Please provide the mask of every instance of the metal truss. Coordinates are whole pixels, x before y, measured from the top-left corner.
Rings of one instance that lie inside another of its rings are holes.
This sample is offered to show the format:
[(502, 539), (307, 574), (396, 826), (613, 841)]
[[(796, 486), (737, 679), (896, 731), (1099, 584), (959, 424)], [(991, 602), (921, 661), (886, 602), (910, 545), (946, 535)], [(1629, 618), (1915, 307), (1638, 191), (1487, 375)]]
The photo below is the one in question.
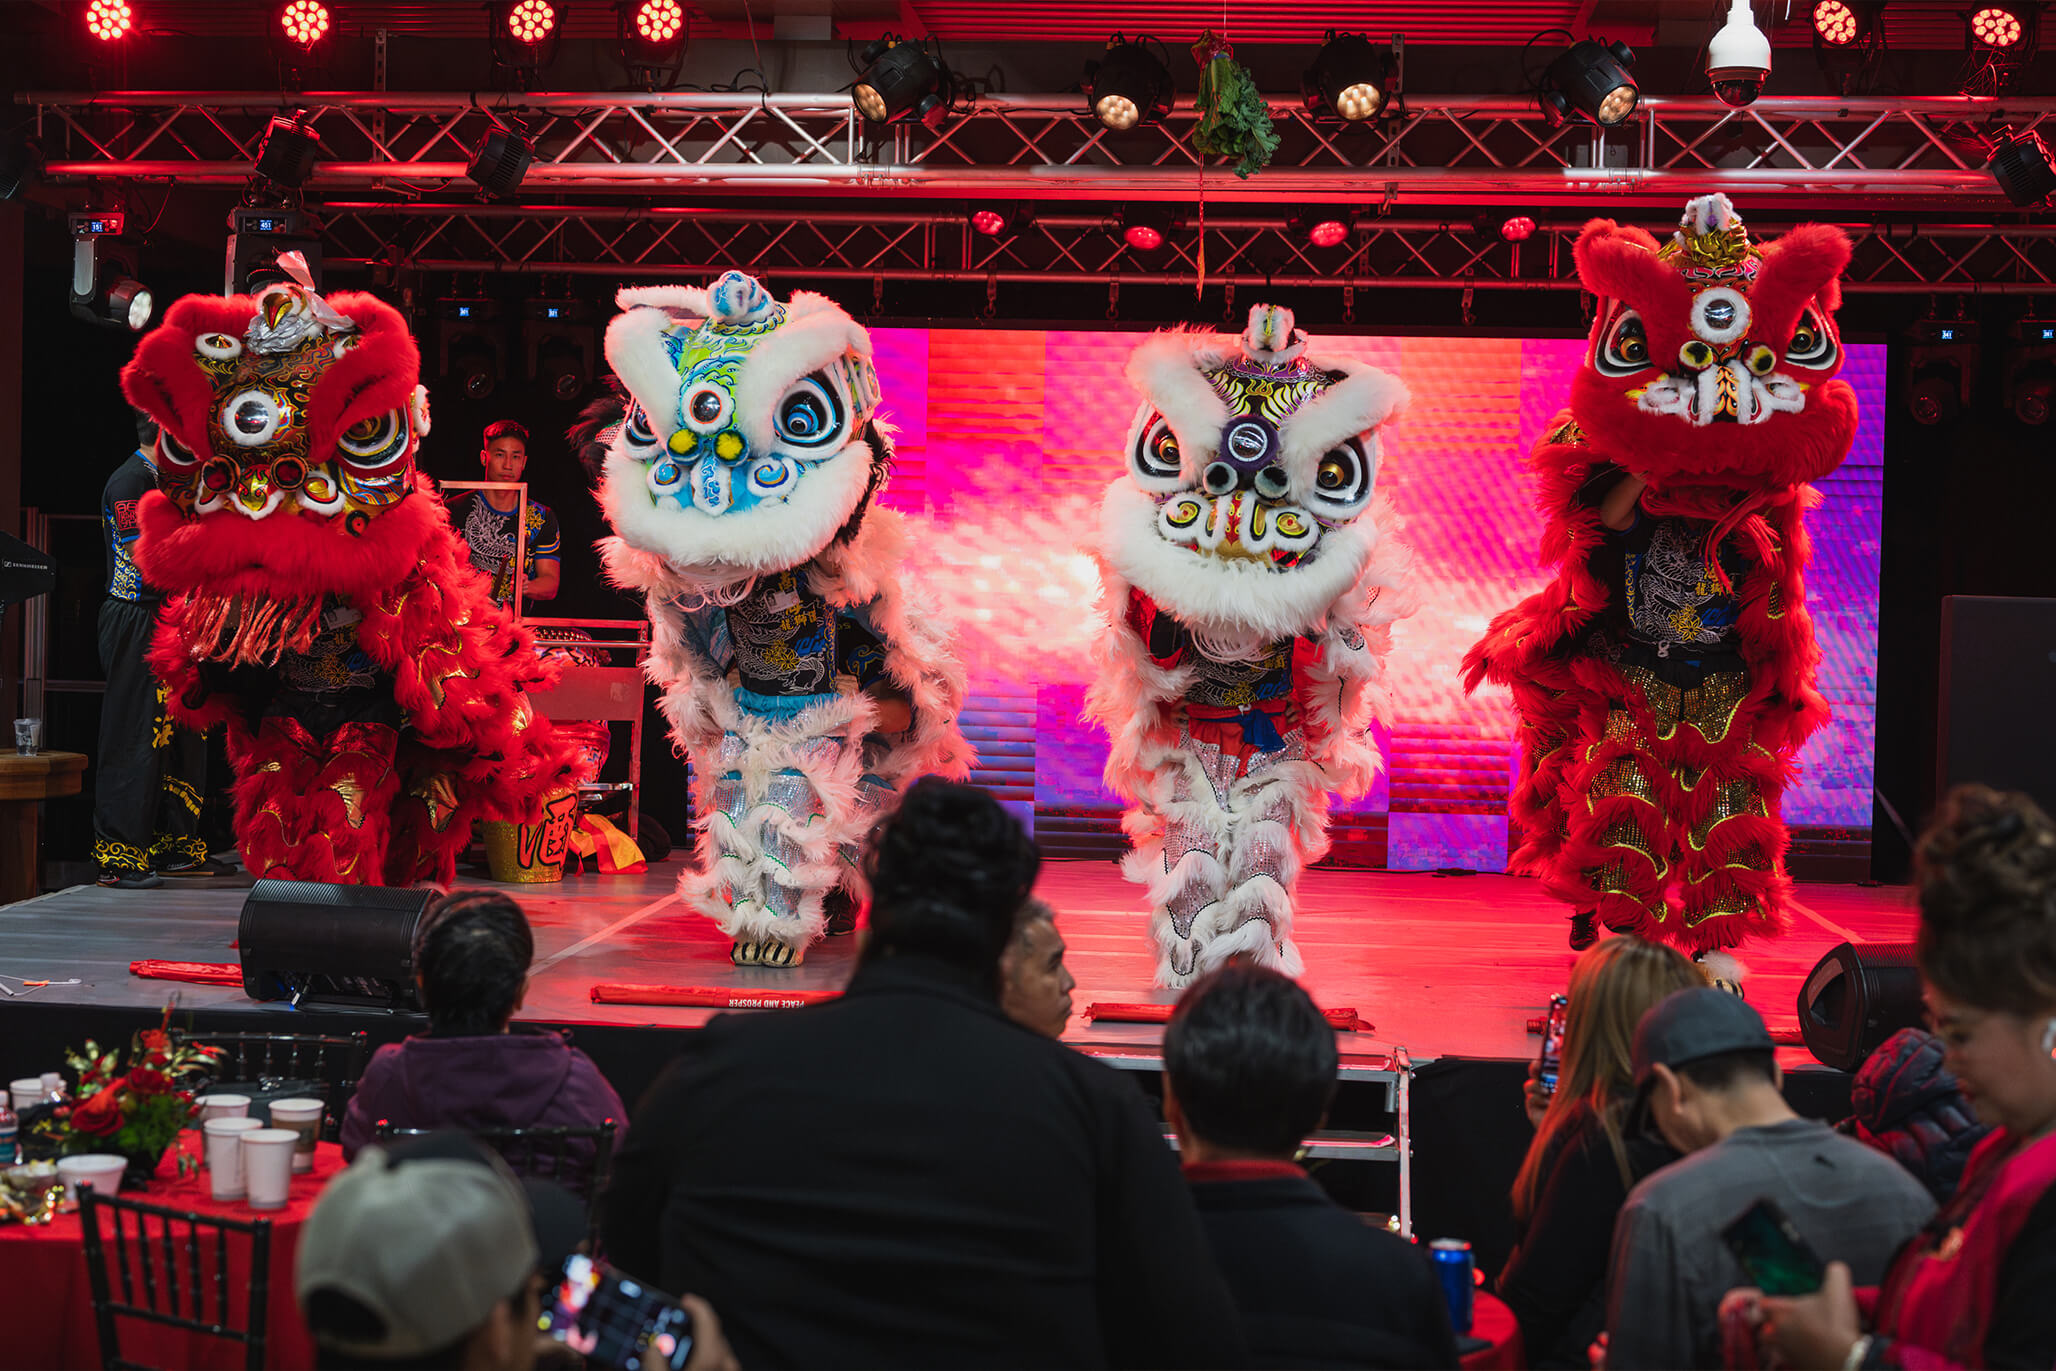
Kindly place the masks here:
[[(410, 267), (430, 272), (703, 279), (731, 267), (774, 278), (985, 282), (991, 308), (1001, 283), (1191, 284), (1197, 278), (1240, 285), (1578, 290), (1570, 249), (1578, 222), (1546, 223), (1524, 242), (1510, 244), (1498, 235), (1499, 214), (1477, 222), (1369, 215), (1358, 217), (1351, 238), (1331, 249), (1314, 248), (1284, 219), (1225, 215), (1186, 214), (1161, 251), (1146, 257), (1125, 249), (1111, 215), (1042, 215), (999, 240), (971, 232), (963, 215), (922, 210), (795, 210), (788, 207), (694, 210), (598, 206), (526, 207), (415, 203), (399, 205), (337, 200), (309, 206), (320, 220), (331, 269)], [(1848, 223), (1857, 250), (1843, 289), (1855, 293), (2056, 293), (2056, 225)]]
[(1679, 202), (1691, 195), (1722, 189), (1755, 205), (1958, 211), (2004, 205), (1984, 165), (1987, 141), (2000, 127), (2025, 132), (2056, 113), (2056, 101), (1975, 97), (1771, 97), (1737, 111), (1708, 98), (1646, 97), (1634, 119), (1611, 131), (1550, 127), (1523, 97), (1413, 97), (1395, 114), (1367, 127), (1320, 123), (1294, 105), (1273, 105), (1283, 143), (1269, 168), (1244, 181), (1192, 147), (1196, 115), (1186, 101), (1162, 124), (1115, 135), (1097, 126), (1075, 95), (988, 95), (961, 104), (938, 128), (866, 126), (843, 94), (667, 93), (528, 93), (21, 92), (15, 99), (34, 110), (53, 180), (135, 179), (230, 185), (246, 181), (264, 124), (278, 112), (302, 108), (321, 136), (324, 158), (309, 187), (318, 194), (378, 189), (412, 196), (461, 187), (472, 148), (493, 118), (522, 121), (537, 147), (523, 190), (531, 196), (757, 192), (816, 198), (991, 195), (1048, 201), (1151, 199), (1434, 204)]

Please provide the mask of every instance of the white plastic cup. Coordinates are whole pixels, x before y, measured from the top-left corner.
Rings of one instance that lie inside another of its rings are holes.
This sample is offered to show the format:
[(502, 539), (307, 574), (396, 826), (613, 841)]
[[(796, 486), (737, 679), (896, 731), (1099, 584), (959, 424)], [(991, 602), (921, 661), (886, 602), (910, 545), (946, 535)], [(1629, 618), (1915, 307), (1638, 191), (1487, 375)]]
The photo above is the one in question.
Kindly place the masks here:
[(47, 1100), (56, 1100), (62, 1097), (64, 1085), (62, 1073), (54, 1071), (41, 1073), (40, 1080)]
[(321, 1099), (290, 1099), (273, 1101), (270, 1106), (270, 1119), (272, 1128), (295, 1131), (299, 1139), (294, 1151), (292, 1170), (297, 1173), (311, 1171), (325, 1106)]
[(207, 1094), (199, 1097), (195, 1102), (201, 1122), (219, 1118), (239, 1118), (247, 1116), (251, 1101), (249, 1097), (233, 1094)]
[(240, 1140), (246, 1133), (263, 1129), (262, 1121), (240, 1116), (229, 1116), (205, 1120), (202, 1125), (212, 1198), (218, 1201), (244, 1198), (246, 1190)]
[(289, 1198), (293, 1156), (300, 1136), (296, 1130), (284, 1128), (258, 1128), (241, 1134), (243, 1178), (250, 1206), (255, 1209), (279, 1209), (285, 1207)]
[(76, 1199), (81, 1189), (89, 1188), (103, 1195), (113, 1195), (118, 1192), (128, 1164), (127, 1158), (113, 1154), (80, 1154), (57, 1159), (58, 1175)]
[(43, 1081), (39, 1076), (11, 1080), (9, 1087), (12, 1108), (17, 1114), (43, 1102), (46, 1097)]

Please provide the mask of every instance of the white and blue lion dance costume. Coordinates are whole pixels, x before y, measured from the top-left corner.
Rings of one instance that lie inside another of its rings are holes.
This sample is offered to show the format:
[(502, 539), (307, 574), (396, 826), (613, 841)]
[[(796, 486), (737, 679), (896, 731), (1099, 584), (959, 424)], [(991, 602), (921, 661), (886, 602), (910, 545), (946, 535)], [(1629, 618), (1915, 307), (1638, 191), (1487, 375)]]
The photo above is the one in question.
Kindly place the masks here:
[(605, 342), (608, 361), (627, 392), (627, 413), (611, 435), (598, 495), (614, 534), (600, 544), (609, 579), (644, 594), (654, 637), (649, 668), (676, 746), (692, 760), (700, 869), (681, 877), (681, 896), (731, 937), (737, 965), (792, 966), (824, 932), (847, 932), (867, 892), (858, 859), (865, 835), (907, 785), (924, 773), (963, 779), (971, 754), (957, 727), (965, 676), (935, 615), (900, 578), (908, 539), (899, 516), (875, 503), (890, 465), (869, 335), (828, 298), (801, 291), (781, 305), (756, 279), (730, 271), (708, 289), (662, 286), (621, 290)]

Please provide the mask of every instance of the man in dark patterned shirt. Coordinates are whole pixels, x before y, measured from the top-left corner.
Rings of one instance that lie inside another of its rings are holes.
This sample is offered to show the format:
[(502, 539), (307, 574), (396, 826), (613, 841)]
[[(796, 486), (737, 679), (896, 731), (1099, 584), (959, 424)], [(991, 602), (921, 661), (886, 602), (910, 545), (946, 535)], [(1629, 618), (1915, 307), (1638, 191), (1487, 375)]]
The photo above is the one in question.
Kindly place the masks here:
[[(504, 605), (513, 595), (513, 556), (518, 503), (510, 492), (467, 491), (449, 503), (452, 524), (470, 549), (470, 562), (491, 579), (493, 600)], [(526, 505), (526, 520), (524, 600), (547, 600), (556, 597), (560, 582), (561, 537), (554, 511), (531, 498)], [(510, 483), (521, 482), (526, 467), (528, 430), (513, 420), (499, 420), (486, 427), (480, 457), (485, 481)]]
[(137, 510), (144, 495), (156, 487), (156, 425), (137, 410), (138, 447), (105, 483), (101, 510), (108, 590), (97, 620), (98, 649), (107, 680), (95, 766), (94, 855), (99, 885), (117, 888), (149, 888), (161, 884), (160, 875), (216, 875), (227, 869), (212, 862), (198, 828), (205, 774), (205, 745), (202, 736), (172, 726), (165, 714), (161, 688), (145, 660), (162, 594), (142, 579), (131, 554), (139, 529)]

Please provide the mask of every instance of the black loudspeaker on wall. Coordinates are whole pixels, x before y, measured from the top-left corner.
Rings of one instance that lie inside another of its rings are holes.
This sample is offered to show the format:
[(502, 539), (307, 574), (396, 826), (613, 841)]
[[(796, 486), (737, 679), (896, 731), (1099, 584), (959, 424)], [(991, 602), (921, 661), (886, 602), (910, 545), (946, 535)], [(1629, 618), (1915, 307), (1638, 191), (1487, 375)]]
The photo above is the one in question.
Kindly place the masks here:
[(1899, 1029), (1922, 1024), (1925, 1013), (1914, 943), (1852, 943), (1844, 942), (1825, 955), (1804, 981), (1798, 999), (1798, 1017), (1805, 1045), (1822, 1064), (1845, 1071), (1854, 1071), (1877, 1047)]
[(1972, 782), (2029, 793), (2045, 810), (2056, 811), (2056, 717), (2049, 705), (2056, 697), (2056, 599), (2013, 597), (1947, 596), (1942, 601), (1937, 747), (1937, 800), (1957, 783)]
[(435, 890), (339, 885), (266, 879), (254, 884), (241, 911), (238, 939), (245, 993), (254, 999), (418, 1010), (420, 1006), (412, 952), (415, 929)]

